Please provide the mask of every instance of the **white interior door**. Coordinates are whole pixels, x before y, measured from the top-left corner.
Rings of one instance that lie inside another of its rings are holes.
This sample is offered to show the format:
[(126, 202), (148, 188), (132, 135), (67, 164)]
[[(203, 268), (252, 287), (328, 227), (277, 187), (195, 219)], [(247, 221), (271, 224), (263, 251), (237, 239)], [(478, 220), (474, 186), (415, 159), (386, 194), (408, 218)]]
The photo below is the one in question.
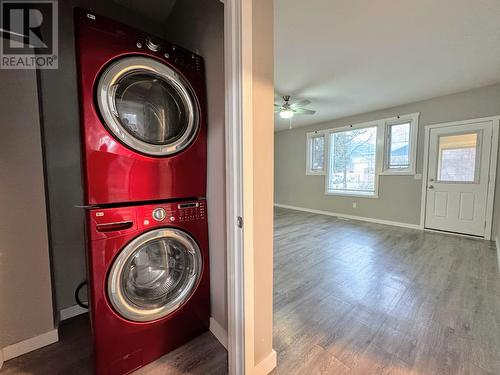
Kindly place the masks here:
[(488, 189), (490, 170), (490, 156), (492, 145), (493, 124), (491, 121), (436, 128), (431, 128), (429, 135), (429, 143), (425, 224), (426, 228), (479, 236), (485, 236)]

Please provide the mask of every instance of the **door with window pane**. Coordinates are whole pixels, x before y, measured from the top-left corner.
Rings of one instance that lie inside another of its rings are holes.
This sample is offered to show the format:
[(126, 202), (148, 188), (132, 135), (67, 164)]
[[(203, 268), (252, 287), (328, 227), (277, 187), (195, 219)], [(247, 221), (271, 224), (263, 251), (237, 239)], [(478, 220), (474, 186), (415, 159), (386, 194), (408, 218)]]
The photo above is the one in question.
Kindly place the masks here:
[(486, 208), (490, 168), (490, 159), (492, 132), (493, 123), (486, 122), (430, 129), (427, 191), (425, 223), (426, 228), (479, 236), (485, 236)]

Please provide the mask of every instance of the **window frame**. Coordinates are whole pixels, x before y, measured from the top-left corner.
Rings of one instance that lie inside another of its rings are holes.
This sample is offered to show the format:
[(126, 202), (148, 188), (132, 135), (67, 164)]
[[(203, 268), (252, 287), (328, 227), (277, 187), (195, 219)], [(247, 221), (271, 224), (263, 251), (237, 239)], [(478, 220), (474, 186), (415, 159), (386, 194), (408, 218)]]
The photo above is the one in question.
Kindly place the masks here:
[[(380, 175), (415, 175), (416, 171), (417, 151), (418, 139), (419, 117), (420, 113), (418, 112), (384, 120), (384, 140), (383, 163), (383, 169)], [(410, 123), (409, 157), (409, 168), (389, 168), (390, 140), (390, 127), (397, 125), (406, 124), (404, 123)]]
[[(328, 140), (327, 133), (323, 131), (316, 131), (312, 132), (308, 132), (306, 135), (306, 175), (326, 175), (326, 164), (327, 164), (326, 160), (328, 153), (327, 151), (328, 147)], [(324, 145), (323, 152), (323, 168), (320, 170), (312, 170), (312, 160), (313, 152), (312, 143), (315, 138), (323, 138)]]
[(384, 141), (385, 137), (384, 130), (384, 123), (379, 121), (373, 121), (336, 128), (326, 131), (327, 136), (327, 143), (329, 146), (331, 135), (337, 133), (344, 132), (356, 129), (375, 127), (377, 132), (376, 139), (375, 162), (375, 178), (374, 185), (375, 189), (373, 193), (358, 191), (348, 191), (338, 190), (330, 191), (328, 185), (328, 178), (330, 163), (330, 147), (326, 147), (325, 172), (325, 195), (352, 197), (370, 198), (379, 199), (379, 176), (382, 171), (382, 162), (381, 157), (384, 147)]

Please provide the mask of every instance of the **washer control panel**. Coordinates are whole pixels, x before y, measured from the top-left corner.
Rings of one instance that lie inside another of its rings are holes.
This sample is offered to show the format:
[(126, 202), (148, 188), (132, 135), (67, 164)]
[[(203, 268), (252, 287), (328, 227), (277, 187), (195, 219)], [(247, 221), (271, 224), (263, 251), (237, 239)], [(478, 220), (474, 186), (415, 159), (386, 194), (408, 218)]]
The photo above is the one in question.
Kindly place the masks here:
[(191, 221), (196, 220), (205, 219), (205, 204), (204, 200), (199, 202), (195, 202), (181, 203), (177, 205), (178, 219), (179, 222)]
[(160, 223), (163, 225), (173, 225), (177, 223), (190, 222), (192, 221), (205, 220), (206, 216), (206, 200), (195, 200), (197, 201), (192, 201), (171, 203), (152, 205), (143, 206), (138, 209), (138, 216), (142, 226), (149, 226)]

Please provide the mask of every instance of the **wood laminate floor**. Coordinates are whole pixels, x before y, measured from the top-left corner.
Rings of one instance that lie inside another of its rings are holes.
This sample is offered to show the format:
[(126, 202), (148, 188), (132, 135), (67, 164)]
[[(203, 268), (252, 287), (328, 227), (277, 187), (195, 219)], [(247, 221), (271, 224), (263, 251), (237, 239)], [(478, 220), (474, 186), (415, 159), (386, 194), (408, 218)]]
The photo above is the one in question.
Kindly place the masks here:
[[(274, 347), (278, 354), (278, 368), (272, 373), (285, 375), (334, 374), (369, 375), (500, 374), (500, 281), (494, 244), (490, 242), (356, 221), (348, 221), (336, 218), (282, 209), (275, 210), (274, 323)], [(91, 374), (91, 358), (88, 317), (84, 315), (65, 322), (60, 328), (60, 342), (6, 362), (0, 374), (51, 374)], [(224, 349), (209, 332), (137, 372), (142, 375), (227, 374), (227, 355)]]
[(362, 375), (401, 374), (423, 375), (444, 374), (500, 374), (500, 281), (495, 248), (493, 242), (349, 220), (283, 209), (275, 209), (274, 288), (274, 347), (278, 354), (278, 366), (274, 374), (358, 374)]
[[(60, 341), (51, 345), (5, 362), (0, 374), (5, 375), (88, 375), (93, 374), (92, 365), (92, 356), (90, 344), (90, 327), (88, 313), (62, 322), (59, 328)], [(183, 346), (135, 372), (134, 375), (182, 375), (186, 374), (201, 375), (212, 375), (227, 374), (227, 354), (224, 348), (211, 333), (207, 332)]]

